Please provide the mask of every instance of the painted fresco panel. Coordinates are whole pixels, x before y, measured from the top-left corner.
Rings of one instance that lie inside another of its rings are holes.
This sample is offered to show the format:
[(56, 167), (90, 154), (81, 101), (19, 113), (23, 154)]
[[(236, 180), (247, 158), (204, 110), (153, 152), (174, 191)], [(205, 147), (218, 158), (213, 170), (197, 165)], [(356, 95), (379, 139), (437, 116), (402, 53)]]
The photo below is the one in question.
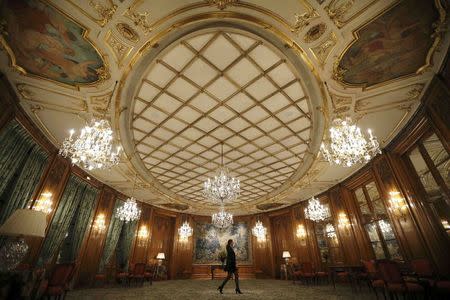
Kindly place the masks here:
[(358, 84), (370, 86), (414, 73), (425, 65), (427, 54), (433, 43), (433, 24), (439, 17), (432, 1), (414, 0), (404, 0), (392, 8), (357, 32), (358, 40), (346, 51), (339, 64), (345, 71), (343, 81), (350, 84)]
[(0, 5), (0, 18), (6, 22), (6, 30), (5, 41), (11, 49), (16, 59), (15, 64), (22, 68), (28, 73), (63, 83), (72, 85), (92, 83), (99, 80), (96, 70), (104, 66), (102, 59), (93, 46), (84, 37), (84, 29), (48, 4), (35, 0), (5, 0)]

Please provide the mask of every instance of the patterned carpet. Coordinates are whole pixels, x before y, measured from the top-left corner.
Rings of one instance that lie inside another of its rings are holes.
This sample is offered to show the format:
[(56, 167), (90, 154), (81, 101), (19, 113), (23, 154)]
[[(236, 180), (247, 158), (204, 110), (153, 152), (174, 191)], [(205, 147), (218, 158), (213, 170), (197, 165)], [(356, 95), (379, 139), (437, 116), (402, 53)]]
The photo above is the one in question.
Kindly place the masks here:
[(367, 300), (376, 298), (373, 292), (366, 287), (354, 294), (349, 286), (339, 285), (334, 290), (332, 285), (306, 286), (298, 284), (293, 285), (291, 281), (254, 279), (250, 280), (242, 280), (241, 285), (242, 295), (236, 295), (234, 289), (234, 282), (229, 282), (224, 290), (223, 296), (216, 290), (220, 283), (218, 280), (174, 280), (154, 282), (151, 286), (146, 283), (143, 287), (132, 287), (128, 288), (120, 287), (110, 287), (91, 289), (75, 290), (68, 293), (66, 299), (72, 300), (87, 299), (85, 300), (128, 299), (184, 300), (189, 299), (201, 300), (206, 299), (253, 299), (257, 300), (270, 299), (276, 300), (283, 299), (324, 299), (328, 300), (341, 299), (362, 299)]

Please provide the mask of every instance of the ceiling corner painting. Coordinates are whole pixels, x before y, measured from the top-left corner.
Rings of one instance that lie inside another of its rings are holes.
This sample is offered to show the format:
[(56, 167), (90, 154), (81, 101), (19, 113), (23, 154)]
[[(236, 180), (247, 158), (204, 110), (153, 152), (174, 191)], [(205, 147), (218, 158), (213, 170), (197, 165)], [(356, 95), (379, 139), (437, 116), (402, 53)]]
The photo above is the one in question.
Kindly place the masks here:
[(85, 31), (82, 27), (45, 2), (34, 0), (4, 0), (0, 5), (0, 20), (6, 23), (6, 33), (3, 37), (9, 49), (13, 64), (23, 72), (66, 84), (73, 85), (78, 85), (94, 83), (100, 79), (99, 74), (95, 71), (104, 67), (104, 62), (92, 44), (84, 37)]
[(415, 73), (422, 67), (427, 64), (427, 55), (433, 44), (433, 23), (438, 20), (439, 15), (434, 5), (434, 1), (412, 0), (405, 0), (400, 2), (356, 32), (358, 39), (345, 51), (338, 65), (344, 72), (342, 79), (343, 84), (371, 86)]
[(247, 222), (238, 222), (223, 230), (217, 229), (213, 224), (199, 222), (194, 225), (194, 263), (199, 264), (220, 264), (219, 255), (222, 251), (225, 251), (227, 242), (229, 239), (233, 239), (234, 243), (234, 250), (236, 254), (236, 259), (239, 264), (246, 264), (251, 263), (251, 246), (249, 230)]

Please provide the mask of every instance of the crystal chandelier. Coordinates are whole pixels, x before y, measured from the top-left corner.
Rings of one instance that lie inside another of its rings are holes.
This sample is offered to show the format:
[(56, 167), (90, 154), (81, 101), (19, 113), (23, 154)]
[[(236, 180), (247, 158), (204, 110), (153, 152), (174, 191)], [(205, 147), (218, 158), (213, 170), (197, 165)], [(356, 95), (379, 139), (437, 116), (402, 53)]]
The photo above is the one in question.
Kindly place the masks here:
[(317, 198), (313, 197), (309, 200), (308, 205), (308, 207), (304, 209), (305, 214), (305, 218), (309, 219), (315, 222), (323, 221), (324, 220), (328, 218), (330, 214), (327, 206), (321, 204)]
[(131, 221), (131, 222), (136, 220), (139, 219), (141, 212), (140, 208), (139, 208), (135, 198), (133, 196), (135, 188), (137, 173), (135, 176), (132, 193), (132, 196), (126, 200), (126, 202), (121, 206), (117, 208), (116, 214), (116, 218), (127, 223)]
[(187, 221), (186, 220), (178, 230), (179, 236), (181, 241), (187, 241), (190, 236), (192, 236), (193, 232), (193, 229), (192, 229)]
[(367, 162), (378, 153), (381, 153), (378, 142), (375, 136), (373, 136), (371, 130), (368, 130), (369, 136), (368, 140), (361, 132), (360, 128), (356, 126), (351, 119), (351, 118), (347, 117), (344, 119), (337, 118), (333, 121), (333, 125), (330, 129), (330, 141), (321, 143), (321, 153), (327, 161), (333, 164), (349, 167), (356, 163)]
[(388, 234), (392, 232), (392, 228), (390, 224), (384, 220), (380, 220), (379, 222), (378, 220), (378, 223), (382, 232), (384, 233), (382, 234)]
[(267, 230), (264, 226), (262, 222), (258, 220), (255, 225), (252, 229), (252, 234), (256, 237), (258, 242), (264, 242), (266, 239)]
[(118, 164), (121, 147), (117, 147), (115, 153), (113, 149), (113, 133), (109, 121), (106, 120), (106, 113), (109, 109), (110, 102), (117, 84), (116, 82), (114, 89), (109, 100), (102, 119), (98, 119), (92, 118), (90, 122), (82, 129), (79, 136), (74, 139), (72, 135), (76, 132), (71, 128), (69, 137), (65, 139), (59, 152), (60, 155), (70, 159), (72, 163), (88, 170), (101, 169), (108, 169)]
[(221, 165), (213, 179), (208, 178), (204, 183), (203, 194), (205, 198), (217, 203), (224, 204), (222, 203), (231, 202), (236, 200), (240, 193), (240, 184), (239, 180), (234, 178), (229, 175), (229, 171), (225, 166), (223, 162), (223, 143), (222, 145), (222, 150)]
[(212, 216), (212, 224), (216, 227), (220, 229), (224, 229), (228, 227), (233, 224), (233, 215), (230, 213), (225, 212), (224, 208), (222, 206), (220, 210), (218, 213), (214, 213)]
[(334, 227), (331, 223), (327, 223), (325, 227), (325, 230), (327, 237), (332, 238), (336, 238), (337, 236), (335, 232), (335, 228)]

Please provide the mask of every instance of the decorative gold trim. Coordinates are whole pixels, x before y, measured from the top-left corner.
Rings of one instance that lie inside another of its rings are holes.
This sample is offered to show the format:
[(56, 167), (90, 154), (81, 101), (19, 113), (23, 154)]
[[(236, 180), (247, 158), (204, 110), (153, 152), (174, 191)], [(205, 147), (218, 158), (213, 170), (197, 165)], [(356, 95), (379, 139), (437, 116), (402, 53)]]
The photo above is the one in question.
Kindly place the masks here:
[[(52, 110), (69, 113), (88, 111), (87, 103), (83, 99), (55, 91), (46, 89), (39, 86), (34, 85), (26, 83), (17, 83), (16, 86), (17, 91), (22, 98), (27, 101), (37, 103), (44, 106), (49, 109)], [(66, 106), (39, 100), (35, 98), (35, 94), (28, 88), (32, 88), (41, 90), (76, 100), (79, 103), (73, 103), (75, 107), (71, 108)]]
[(319, 23), (319, 24), (312, 26), (306, 33), (303, 39), (306, 43), (310, 43), (315, 41), (319, 39), (325, 32), (327, 29), (327, 27), (325, 23)]
[(117, 9), (117, 5), (114, 4), (112, 0), (106, 0), (108, 1), (110, 6), (108, 7), (99, 3), (95, 1), (90, 0), (89, 2), (89, 6), (93, 8), (101, 18), (102, 19), (96, 18), (90, 14), (79, 5), (72, 0), (66, 0), (75, 7), (84, 15), (96, 23), (101, 27), (103, 27), (110, 21)]
[(320, 67), (323, 68), (329, 56), (329, 55), (337, 43), (337, 38), (334, 32), (331, 32), (325, 40), (319, 45), (310, 49), (314, 57), (319, 63)]
[(8, 54), (10, 62), (10, 67), (11, 67), (20, 74), (32, 78), (36, 78), (45, 81), (50, 82), (63, 87), (77, 90), (81, 87), (85, 87), (96, 86), (102, 83), (105, 78), (108, 79), (109, 75), (108, 64), (105, 56), (88, 37), (90, 30), (79, 23), (72, 17), (56, 6), (46, 0), (40, 0), (44, 3), (48, 5), (69, 19), (80, 27), (83, 31), (82, 38), (89, 44), (90, 44), (97, 53), (101, 59), (103, 64), (99, 71), (101, 75), (97, 81), (86, 83), (69, 84), (35, 74), (29, 73), (22, 67), (17, 64), (16, 58), (14, 53), (7, 42), (5, 38), (5, 34), (0, 35), (0, 45), (5, 49)]
[(116, 29), (123, 37), (129, 41), (134, 42), (138, 42), (139, 40), (139, 36), (137, 32), (127, 24), (125, 23), (117, 23), (116, 25)]
[(356, 0), (346, 0), (340, 5), (336, 5), (342, 0), (331, 0), (331, 2), (327, 5), (324, 8), (330, 18), (335, 24), (339, 28), (341, 28), (360, 15), (364, 12), (371, 6), (379, 0), (373, 0), (353, 14), (349, 17), (345, 19), (345, 15), (354, 4)]
[(123, 43), (116, 37), (112, 34), (111, 30), (106, 33), (105, 40), (106, 44), (110, 49), (113, 53), (114, 55), (118, 66), (121, 67), (124, 60), (126, 59), (133, 49), (134, 48)]
[(95, 21), (102, 27), (105, 26), (112, 18), (117, 9), (117, 5), (116, 5), (111, 1), (113, 0), (109, 0), (110, 6), (111, 7), (107, 7), (100, 3), (96, 1), (90, 0), (89, 5), (103, 18)]
[[(361, 112), (370, 113), (374, 113), (382, 111), (389, 110), (393, 108), (400, 107), (406, 103), (409, 105), (410, 102), (419, 100), (425, 86), (424, 82), (419, 84), (413, 84), (409, 86), (403, 87), (393, 90), (394, 91), (399, 90), (403, 88), (412, 87), (412, 89), (408, 90), (404, 99), (395, 101), (391, 101), (383, 104), (370, 106), (369, 108), (364, 108), (371, 104), (371, 100), (368, 98), (358, 99), (355, 103), (354, 111), (357, 113)], [(386, 92), (378, 94), (385, 94)]]
[(240, 1), (238, 0), (204, 0), (211, 6), (216, 6), (218, 9), (223, 10), (227, 8), (227, 6), (234, 6)]
[(50, 131), (46, 125), (44, 123), (37, 113), (39, 111), (43, 111), (44, 109), (42, 106), (30, 103), (29, 104), (30, 110), (34, 118), (37, 122), (38, 127), (41, 127), (42, 131), (50, 138), (51, 142), (55, 145), (59, 145), (59, 144), (56, 138)]
[(439, 19), (432, 25), (435, 27), (435, 31), (432, 35), (435, 39), (433, 44), (430, 48), (425, 59), (425, 64), (414, 73), (401, 76), (382, 82), (368, 86), (366, 83), (360, 84), (351, 84), (344, 81), (343, 76), (347, 70), (340, 66), (340, 62), (346, 53), (360, 38), (359, 31), (370, 24), (373, 21), (384, 14), (384, 13), (393, 8), (402, 1), (398, 0), (391, 5), (387, 7), (378, 14), (374, 16), (361, 26), (352, 31), (353, 39), (345, 48), (336, 59), (333, 66), (332, 78), (345, 88), (345, 87), (354, 88), (362, 88), (363, 91), (370, 90), (389, 85), (389, 84), (419, 75), (426, 71), (429, 68), (433, 66), (432, 61), (432, 57), (440, 43), (446, 27), (445, 18), (446, 20), (446, 13), (439, 0), (435, 0), (435, 6), (439, 13)]

